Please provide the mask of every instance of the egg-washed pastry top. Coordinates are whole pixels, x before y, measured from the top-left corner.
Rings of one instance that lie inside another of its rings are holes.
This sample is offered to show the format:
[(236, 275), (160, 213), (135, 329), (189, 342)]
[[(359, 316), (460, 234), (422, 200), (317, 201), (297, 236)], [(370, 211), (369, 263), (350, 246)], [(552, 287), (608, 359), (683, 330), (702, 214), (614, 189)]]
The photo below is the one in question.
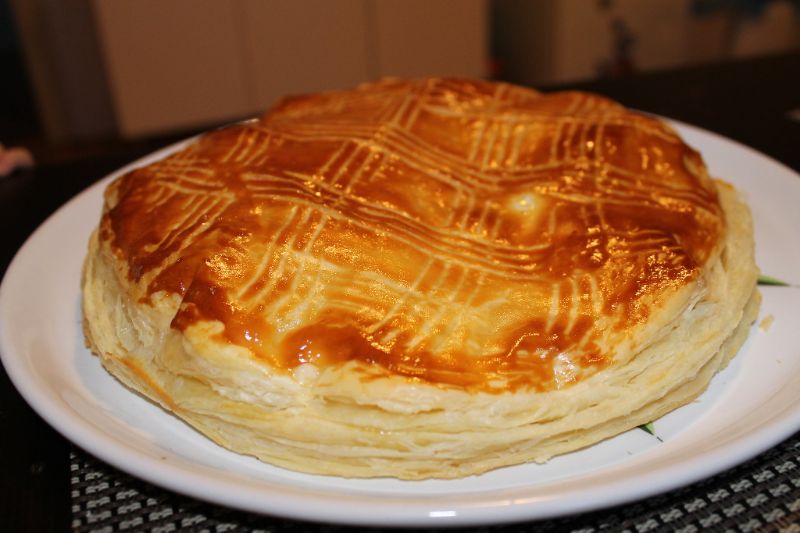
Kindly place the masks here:
[(437, 80), (381, 83), (350, 92), (288, 99), (260, 119), (209, 133), (182, 151), (124, 177), (116, 188), (117, 201), (104, 218), (102, 234), (130, 267), (131, 281), (146, 284), (148, 295), (161, 290), (181, 295), (182, 305), (171, 326), (182, 329), (200, 320), (218, 320), (225, 326), (219, 337), (252, 350), (253, 357), (287, 371), (305, 363), (324, 366), (355, 360), (387, 372), (447, 385), (488, 388), (525, 387), (548, 390), (579, 379), (614, 362), (614, 340), (647, 318), (653, 305), (693, 278), (717, 249), (724, 222), (713, 183), (697, 174), (701, 158), (660, 121), (630, 112), (603, 97), (575, 92), (548, 95), (500, 84)]
[[(755, 275), (749, 214), (731, 187), (710, 179), (700, 156), (661, 120), (633, 112), (601, 96), (579, 92), (542, 93), (509, 84), (450, 79), (386, 80), (350, 90), (287, 98), (259, 118), (206, 133), (163, 159), (129, 172), (112, 183), (83, 277), (87, 340), (115, 375), (227, 446), (291, 468), (343, 475), (453, 476), (561, 453), (633, 426), (693, 398), (738, 348), (753, 312)], [(502, 437), (505, 453), (487, 452), (488, 442), (430, 465), (419, 450), (441, 429), (443, 442), (460, 432), (498, 432), (498, 424), (515, 434)], [(381, 467), (341, 450), (351, 433), (361, 435)], [(297, 421), (334, 423), (324, 437), (312, 437), (278, 417), (276, 409)], [(270, 418), (270, 426), (252, 430), (263, 442), (229, 436), (260, 417)], [(414, 445), (385, 441), (400, 430)], [(628, 383), (642, 392), (619, 399)], [(603, 401), (616, 403), (598, 416)], [(555, 440), (535, 449), (538, 438)], [(545, 429), (555, 419), (564, 427)]]

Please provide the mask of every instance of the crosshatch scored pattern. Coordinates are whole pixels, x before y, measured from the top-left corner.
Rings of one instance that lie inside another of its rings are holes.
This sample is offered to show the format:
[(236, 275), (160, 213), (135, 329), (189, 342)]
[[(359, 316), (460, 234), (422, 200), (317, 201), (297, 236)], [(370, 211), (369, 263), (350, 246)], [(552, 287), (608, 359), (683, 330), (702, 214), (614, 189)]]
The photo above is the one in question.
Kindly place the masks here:
[[(287, 99), (263, 118), (212, 132), (178, 153), (127, 176), (108, 193), (119, 201), (104, 220), (106, 237), (113, 228), (114, 245), (126, 255), (133, 278), (151, 293), (164, 289), (184, 299), (173, 325), (182, 329), (199, 319), (222, 319), (229, 340), (246, 347), (279, 369), (306, 363), (334, 363), (358, 357), (399, 374), (462, 385), (507, 386), (524, 385), (546, 390), (579, 380), (607, 364), (615, 325), (647, 320), (648, 304), (675, 284), (692, 278), (713, 252), (723, 224), (714, 186), (702, 169), (702, 161), (668, 126), (595, 95), (571, 92), (543, 96), (531, 90), (506, 85), (432, 80), (423, 82), (388, 82), (343, 100), (334, 93)], [(146, 186), (130, 187), (139, 180), (150, 180)], [(499, 385), (489, 378), (504, 375)]]

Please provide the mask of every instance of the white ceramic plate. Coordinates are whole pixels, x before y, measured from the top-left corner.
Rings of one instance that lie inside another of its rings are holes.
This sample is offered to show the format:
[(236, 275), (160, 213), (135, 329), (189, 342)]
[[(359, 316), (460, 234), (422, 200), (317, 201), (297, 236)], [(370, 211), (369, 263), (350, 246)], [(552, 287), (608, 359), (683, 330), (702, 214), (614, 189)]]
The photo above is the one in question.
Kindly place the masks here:
[[(406, 482), (386, 479), (356, 480), (300, 474), (273, 467), (222, 449), (174, 417), (126, 389), (106, 373), (83, 345), (79, 300), (79, 277), (87, 239), (100, 214), (103, 188), (113, 176), (84, 191), (49, 218), (29, 239), (9, 267), (0, 291), (0, 338), (3, 362), (13, 382), (33, 408), (61, 433), (94, 455), (127, 472), (178, 492), (240, 509), (294, 518), (339, 523), (382, 525), (441, 525), (498, 523), (570, 514), (638, 499), (704, 478), (760, 453), (800, 429), (800, 333), (795, 316), (800, 305), (800, 288), (765, 287), (761, 317), (774, 316), (772, 326), (765, 330), (756, 325), (736, 360), (714, 380), (699, 400), (655, 422), (656, 431), (663, 442), (637, 429), (579, 452), (556, 458), (547, 464), (510, 467), (462, 480)], [(688, 142), (702, 151), (713, 175), (724, 177), (747, 193), (755, 218), (758, 262), (765, 273), (800, 285), (800, 176), (780, 164), (744, 146), (691, 126), (674, 124)], [(171, 147), (128, 166), (144, 165), (178, 147)]]

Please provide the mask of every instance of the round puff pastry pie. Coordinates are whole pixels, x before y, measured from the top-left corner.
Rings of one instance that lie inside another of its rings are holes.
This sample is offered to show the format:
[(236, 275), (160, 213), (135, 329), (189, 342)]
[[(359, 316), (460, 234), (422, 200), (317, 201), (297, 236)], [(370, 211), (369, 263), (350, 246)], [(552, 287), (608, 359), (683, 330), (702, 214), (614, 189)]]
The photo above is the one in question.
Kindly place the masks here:
[(459, 80), (430, 79), (414, 81), (388, 80), (354, 89), (286, 99), (260, 118), (208, 133), (166, 158), (130, 172), (108, 186), (101, 222), (90, 243), (82, 280), (86, 341), (112, 375), (229, 449), (298, 471), (356, 477), (453, 478), (529, 461), (541, 462), (644, 424), (694, 399), (742, 345), (758, 306), (750, 213), (733, 187), (709, 177), (700, 156), (660, 120), (632, 112), (600, 96), (576, 92), (545, 94), (506, 84)]

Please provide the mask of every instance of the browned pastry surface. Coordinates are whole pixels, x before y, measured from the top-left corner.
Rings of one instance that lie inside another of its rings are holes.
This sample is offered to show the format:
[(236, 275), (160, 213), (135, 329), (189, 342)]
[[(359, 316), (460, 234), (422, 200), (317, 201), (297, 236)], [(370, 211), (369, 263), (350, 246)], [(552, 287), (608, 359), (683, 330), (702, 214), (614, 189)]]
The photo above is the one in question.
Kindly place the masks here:
[(355, 89), (286, 99), (261, 118), (208, 133), (163, 158), (120, 177), (107, 188), (101, 224), (90, 240), (83, 278), (84, 325), (88, 344), (118, 380), (168, 409), (219, 444), (279, 466), (312, 473), (354, 477), (451, 478), (553, 457), (597, 442), (653, 420), (695, 399), (741, 346), (759, 309), (750, 212), (735, 188), (709, 177), (701, 158), (663, 121), (627, 110), (600, 96), (574, 92), (546, 94), (501, 83), (431, 79), (380, 82)]
[(181, 295), (182, 305), (171, 326), (183, 329), (199, 320), (220, 320), (226, 340), (246, 347), (274, 367), (290, 370), (305, 361), (324, 366), (352, 360), (378, 364), (383, 370), (432, 382), (493, 389), (528, 387), (545, 391), (598, 370), (614, 360), (614, 344), (632, 327), (647, 320), (651, 307), (696, 277), (699, 270), (717, 251), (724, 224), (714, 184), (706, 177), (700, 157), (660, 121), (635, 113), (599, 96), (576, 92), (548, 94), (502, 84), (448, 80), (387, 81), (353, 91), (287, 99), (260, 119), (211, 132), (179, 152), (127, 175), (109, 191), (110, 208), (102, 222), (102, 236), (128, 265), (131, 282), (146, 283), (147, 295), (161, 290)]

